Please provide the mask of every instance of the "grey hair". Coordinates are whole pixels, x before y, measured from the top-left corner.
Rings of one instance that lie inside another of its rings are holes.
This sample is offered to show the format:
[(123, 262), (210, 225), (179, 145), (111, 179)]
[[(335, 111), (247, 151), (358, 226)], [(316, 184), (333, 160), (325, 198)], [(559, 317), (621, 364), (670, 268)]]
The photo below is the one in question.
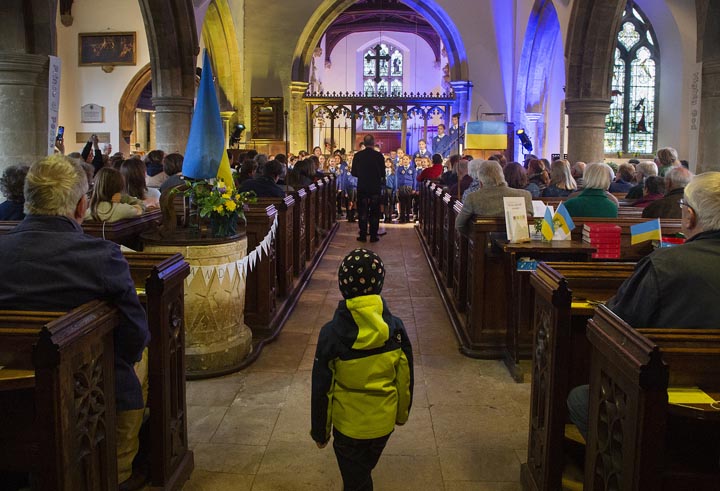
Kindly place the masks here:
[(671, 147), (667, 147), (658, 150), (656, 155), (660, 165), (664, 167), (672, 166), (676, 164), (678, 160), (678, 154), (677, 150)]
[(720, 172), (705, 172), (694, 177), (687, 185), (684, 190), (684, 195), (685, 199), (695, 212), (697, 217), (698, 225), (703, 231), (720, 230)]
[[(494, 187), (502, 185), (507, 185), (502, 168), (498, 161), (483, 160), (478, 163), (477, 174), (477, 179), (481, 182), (484, 187)], [(477, 161), (473, 160), (470, 164), (471, 166)]]
[(684, 188), (690, 183), (693, 178), (693, 174), (687, 169), (681, 166), (679, 167), (674, 167), (668, 171), (665, 175), (666, 183), (666, 187), (668, 191), (671, 189)]
[(75, 160), (58, 154), (46, 157), (36, 162), (31, 166), (26, 178), (24, 190), (25, 199), (24, 210), (26, 214), (31, 215), (73, 216), (78, 203), (88, 189), (88, 182), (86, 173), (81, 164)]
[(613, 173), (611, 167), (604, 163), (600, 162), (591, 164), (586, 167), (584, 175), (585, 188), (589, 188), (606, 190), (608, 189), (613, 178)]
[(466, 159), (462, 159), (458, 161), (456, 169), (457, 173), (463, 172), (466, 174), (468, 173), (469, 163)]
[(658, 176), (658, 168), (656, 163), (652, 161), (643, 161), (636, 165), (636, 171), (644, 177)]
[(474, 159), (468, 163), (468, 175), (474, 179), (475, 180), (479, 180), (479, 173), (480, 165), (482, 161), (477, 159)]

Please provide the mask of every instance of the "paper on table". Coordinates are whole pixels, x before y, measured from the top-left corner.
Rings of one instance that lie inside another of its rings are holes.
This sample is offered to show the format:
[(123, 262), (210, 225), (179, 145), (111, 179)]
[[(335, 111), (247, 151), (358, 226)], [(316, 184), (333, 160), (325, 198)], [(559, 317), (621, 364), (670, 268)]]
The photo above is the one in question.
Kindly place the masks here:
[(671, 404), (711, 404), (716, 401), (698, 387), (669, 387), (667, 391), (668, 393), (668, 402)]
[[(547, 205), (543, 201), (537, 200), (532, 200), (533, 212), (533, 217), (538, 218), (542, 218), (545, 214), (545, 209)], [(551, 216), (555, 214), (552, 206), (550, 206)]]

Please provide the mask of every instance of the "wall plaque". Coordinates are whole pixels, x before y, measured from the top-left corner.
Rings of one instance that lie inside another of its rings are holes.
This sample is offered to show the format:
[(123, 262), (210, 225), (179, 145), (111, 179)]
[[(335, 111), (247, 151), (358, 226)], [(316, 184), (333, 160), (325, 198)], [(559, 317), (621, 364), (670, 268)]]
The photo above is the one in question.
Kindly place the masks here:
[(85, 143), (91, 138), (92, 134), (96, 134), (98, 138), (100, 144), (106, 143), (110, 143), (110, 132), (94, 132), (96, 133), (88, 132), (76, 132), (76, 143)]
[(86, 123), (100, 123), (104, 121), (104, 107), (96, 104), (91, 103), (81, 106), (81, 122)]

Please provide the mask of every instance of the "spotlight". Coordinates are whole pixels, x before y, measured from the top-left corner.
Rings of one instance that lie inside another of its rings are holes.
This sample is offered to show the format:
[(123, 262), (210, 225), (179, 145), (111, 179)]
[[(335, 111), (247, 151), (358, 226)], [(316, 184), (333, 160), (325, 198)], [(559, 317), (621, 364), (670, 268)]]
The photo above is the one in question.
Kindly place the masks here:
[(231, 133), (230, 142), (230, 147), (235, 146), (239, 144), (241, 136), (243, 132), (246, 128), (245, 125), (241, 124), (236, 124), (232, 134)]
[(523, 128), (516, 130), (516, 133), (521, 142), (522, 146), (524, 147), (527, 152), (532, 152), (533, 148), (533, 146), (531, 141), (529, 137)]

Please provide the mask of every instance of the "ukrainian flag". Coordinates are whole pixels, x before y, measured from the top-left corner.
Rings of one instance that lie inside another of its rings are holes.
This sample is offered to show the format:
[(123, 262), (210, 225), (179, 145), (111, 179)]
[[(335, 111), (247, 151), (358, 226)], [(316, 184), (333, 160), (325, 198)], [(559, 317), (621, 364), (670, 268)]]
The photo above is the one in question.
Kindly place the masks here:
[(183, 176), (193, 179), (209, 179), (217, 177), (224, 181), (226, 188), (233, 189), (233, 181), (229, 161), (225, 147), (225, 133), (220, 115), (219, 106), (213, 80), (213, 73), (207, 50), (205, 50), (203, 56), (203, 68), (194, 112), (183, 164)]
[(553, 218), (553, 220), (559, 223), (559, 228), (564, 232), (567, 237), (570, 233), (575, 227), (574, 223), (571, 217), (564, 204), (561, 202)]
[(495, 121), (478, 121), (466, 123), (465, 137), (465, 148), (474, 149), (495, 149), (499, 150), (503, 149), (507, 149), (508, 144), (507, 127), (507, 123)]
[(546, 207), (545, 214), (542, 222), (541, 231), (542, 235), (545, 239), (549, 241), (553, 239), (554, 233), (554, 227), (553, 218), (550, 211), (550, 207)]
[(631, 235), (631, 243), (632, 245), (650, 240), (662, 240), (661, 230), (660, 219), (657, 219), (635, 225), (630, 227)]

